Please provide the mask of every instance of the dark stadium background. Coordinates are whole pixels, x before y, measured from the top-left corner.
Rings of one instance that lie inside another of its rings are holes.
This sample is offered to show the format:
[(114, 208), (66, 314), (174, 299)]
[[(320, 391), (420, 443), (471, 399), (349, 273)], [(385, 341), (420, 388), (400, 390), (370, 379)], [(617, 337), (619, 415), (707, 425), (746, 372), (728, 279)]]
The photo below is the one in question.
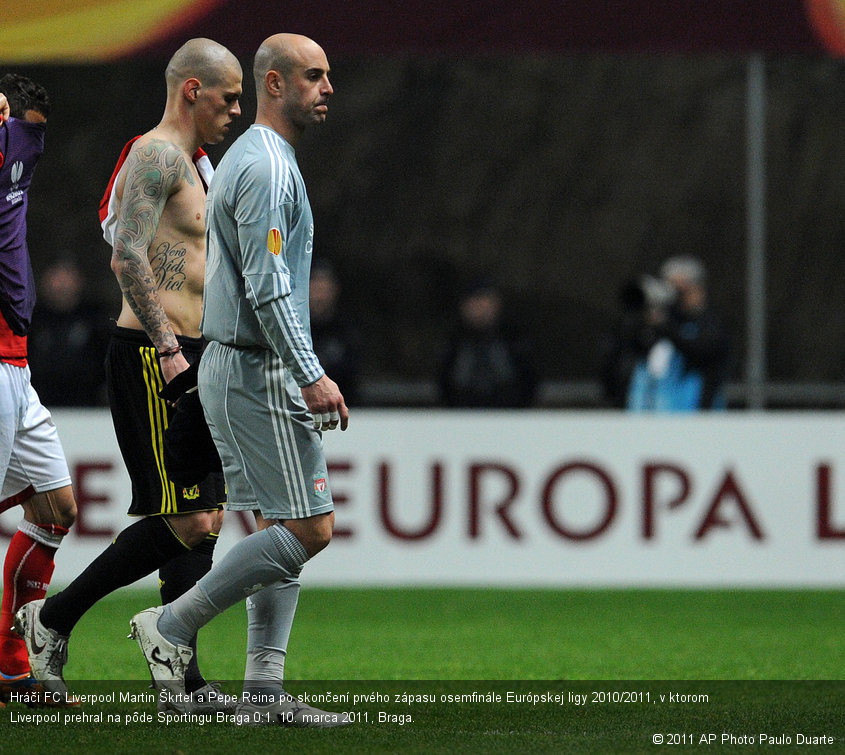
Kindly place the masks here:
[(845, 220), (845, 64), (826, 50), (808, 17), (809, 2), (623, 0), (593, 4), (532, 0), (526, 3), (338, 3), (283, 4), (233, 0), (213, 3), (188, 29), (178, 25), (116, 61), (3, 63), (45, 83), (54, 98), (47, 148), (31, 191), (30, 242), (36, 273), (57, 256), (72, 256), (82, 264), (98, 299), (117, 312), (117, 295), (97, 221), (97, 204), (117, 154), (127, 138), (155, 125), (164, 103), (163, 65), (187, 36), (209, 35), (234, 49), (245, 67), (244, 115), (227, 142), (211, 151), (216, 162), (255, 112), (250, 57), (263, 36), (282, 27), (312, 35), (327, 49), (335, 92), (326, 128), (308, 134), (298, 153), (316, 217), (316, 255), (332, 260), (342, 276), (345, 303), (365, 334), (365, 398), (370, 403), (430, 403), (436, 358), (452, 320), (456, 294), (481, 271), (502, 280), (513, 319), (534, 337), (547, 405), (600, 406), (596, 381), (600, 340), (617, 316), (617, 291), (630, 276), (654, 271), (664, 257), (679, 253), (700, 255), (711, 271), (712, 296), (734, 328), (737, 346), (731, 388), (732, 406), (748, 406), (746, 131), (749, 60), (763, 64), (766, 108), (765, 364), (769, 406), (845, 406), (845, 289), (841, 275)]

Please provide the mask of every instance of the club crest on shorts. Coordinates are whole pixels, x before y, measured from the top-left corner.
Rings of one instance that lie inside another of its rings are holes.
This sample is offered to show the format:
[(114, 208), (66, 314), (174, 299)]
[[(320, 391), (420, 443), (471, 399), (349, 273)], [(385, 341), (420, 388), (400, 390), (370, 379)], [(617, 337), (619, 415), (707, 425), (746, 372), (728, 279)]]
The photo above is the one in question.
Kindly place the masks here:
[(327, 481), (325, 477), (318, 477), (314, 479), (314, 489), (316, 493), (322, 494), (326, 493), (327, 489)]
[(267, 240), (267, 248), (274, 256), (278, 256), (282, 249), (282, 239), (280, 231), (278, 228), (272, 227), (268, 233)]

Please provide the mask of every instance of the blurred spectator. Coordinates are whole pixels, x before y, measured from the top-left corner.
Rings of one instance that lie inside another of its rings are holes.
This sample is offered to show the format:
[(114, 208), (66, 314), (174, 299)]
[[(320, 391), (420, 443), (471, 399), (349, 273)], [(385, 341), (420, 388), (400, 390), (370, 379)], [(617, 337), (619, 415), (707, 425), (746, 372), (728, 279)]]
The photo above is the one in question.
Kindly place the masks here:
[(104, 356), (108, 337), (108, 319), (100, 308), (84, 300), (85, 281), (79, 268), (72, 261), (58, 261), (47, 268), (40, 277), (38, 297), (29, 334), (29, 358), (32, 374), (32, 382), (43, 404), (49, 407), (60, 406), (105, 406)]
[(315, 261), (312, 265), (310, 281), (310, 313), (313, 348), (326, 372), (338, 385), (348, 406), (353, 407), (359, 401), (359, 375), (361, 351), (361, 340), (357, 331), (350, 321), (339, 309), (340, 284), (332, 266), (327, 261)]
[(530, 347), (526, 341), (511, 337), (502, 324), (502, 298), (499, 290), (491, 281), (484, 279), (475, 282), (465, 293), (459, 304), (459, 323), (447, 346), (441, 365), (440, 376), (441, 403), (447, 407), (480, 408), (506, 408), (529, 407), (534, 404), (537, 383)]
[(621, 313), (612, 333), (608, 335), (603, 346), (601, 361), (601, 379), (604, 395), (610, 406), (620, 409), (627, 408), (629, 388), (634, 369), (647, 353), (654, 341), (653, 328), (649, 321), (647, 310), (648, 291), (650, 284), (656, 280), (644, 275), (641, 279), (627, 281), (620, 290), (618, 300)]
[(645, 276), (623, 288), (620, 297), (623, 311), (617, 332), (606, 350), (602, 373), (605, 394), (612, 405), (634, 411), (670, 412), (725, 409), (724, 385), (729, 371), (730, 345), (727, 329), (708, 302), (705, 267), (694, 257), (672, 257), (662, 265), (659, 278)]

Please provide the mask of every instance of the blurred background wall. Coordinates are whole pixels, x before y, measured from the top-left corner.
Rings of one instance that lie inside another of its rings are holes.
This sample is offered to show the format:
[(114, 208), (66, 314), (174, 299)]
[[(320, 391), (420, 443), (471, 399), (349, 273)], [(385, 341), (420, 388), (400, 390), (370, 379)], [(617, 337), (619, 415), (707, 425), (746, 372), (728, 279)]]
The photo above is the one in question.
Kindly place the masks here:
[(364, 334), (362, 403), (430, 404), (437, 358), (454, 321), (457, 296), (469, 280), (486, 273), (502, 283), (509, 317), (532, 336), (544, 389), (543, 405), (602, 405), (596, 382), (601, 341), (618, 317), (618, 292), (624, 283), (677, 253), (700, 256), (710, 270), (712, 297), (735, 331), (732, 406), (747, 406), (749, 336), (748, 267), (748, 89), (750, 60), (762, 64), (765, 104), (764, 331), (761, 352), (769, 406), (845, 406), (845, 289), (841, 276), (845, 218), (845, 66), (839, 57), (843, 3), (830, 0), (763, 2), (632, 0), (588, 4), (557, 1), (453, 3), (404, 2), (290, 4), (249, 0), (147, 4), (137, 10), (115, 2), (47, 1), (4, 10), (0, 69), (19, 71), (45, 84), (54, 100), (46, 151), (30, 193), (30, 244), (36, 275), (57, 257), (72, 257), (83, 267), (92, 295), (116, 315), (118, 296), (97, 222), (97, 205), (120, 149), (128, 138), (155, 125), (164, 106), (163, 68), (169, 55), (189, 36), (212, 36), (237, 53), (246, 71), (242, 118), (228, 141), (210, 151), (215, 163), (254, 115), (251, 57), (263, 37), (278, 30), (300, 31), (320, 41), (329, 56), (335, 90), (326, 127), (307, 133), (298, 153), (316, 218), (316, 253), (334, 263), (343, 284), (343, 303)]

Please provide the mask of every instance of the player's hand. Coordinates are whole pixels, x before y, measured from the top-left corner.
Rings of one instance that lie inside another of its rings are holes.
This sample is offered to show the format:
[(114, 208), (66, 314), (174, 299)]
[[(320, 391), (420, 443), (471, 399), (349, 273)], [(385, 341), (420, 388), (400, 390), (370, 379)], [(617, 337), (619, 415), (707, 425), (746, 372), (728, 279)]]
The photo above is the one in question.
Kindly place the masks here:
[(10, 107), (7, 99), (4, 94), (0, 93), (0, 123), (6, 122), (10, 116)]
[(303, 398), (313, 416), (314, 428), (318, 430), (333, 430), (339, 426), (343, 432), (348, 428), (349, 412), (342, 395), (336, 383), (324, 375), (313, 384), (301, 388)]
[(160, 363), (162, 374), (166, 383), (169, 383), (175, 376), (188, 369), (189, 365), (185, 357), (180, 352), (172, 356), (164, 357), (160, 359)]

